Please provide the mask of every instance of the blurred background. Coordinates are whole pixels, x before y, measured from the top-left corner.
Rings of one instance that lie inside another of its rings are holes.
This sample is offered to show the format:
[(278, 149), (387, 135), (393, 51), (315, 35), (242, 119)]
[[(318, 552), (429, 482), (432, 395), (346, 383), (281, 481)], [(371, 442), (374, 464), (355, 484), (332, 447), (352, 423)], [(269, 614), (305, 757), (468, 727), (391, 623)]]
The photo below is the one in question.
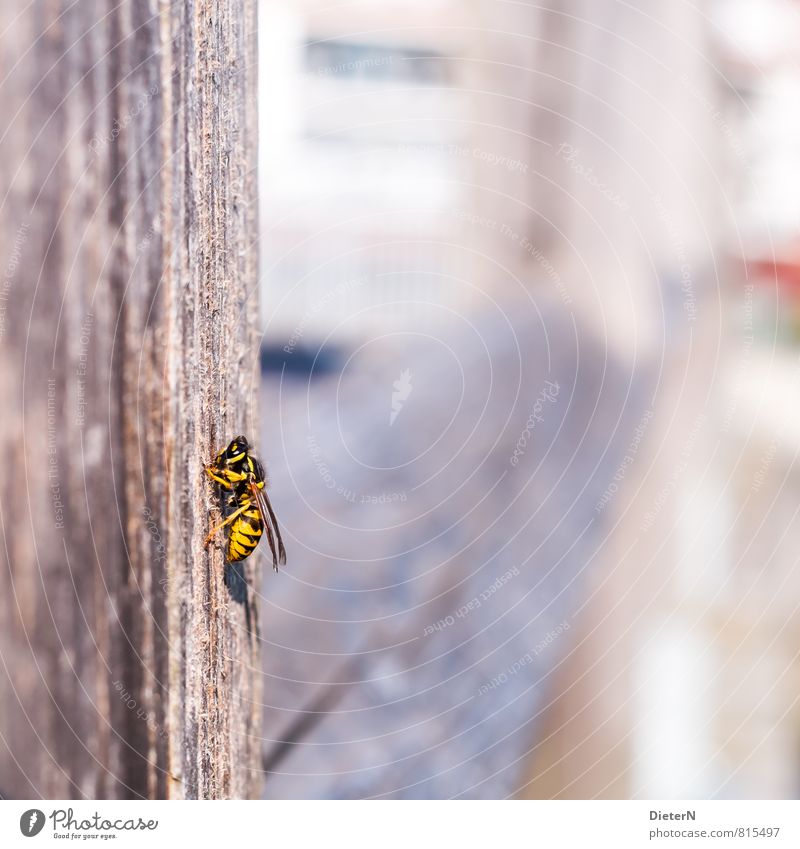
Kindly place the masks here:
[(625, 4), (616, 0), (331, 2), (262, 0), (259, 7), (262, 372), (262, 452), (291, 557), (285, 573), (264, 576), (263, 601), (264, 797), (792, 798), (800, 791), (797, 556), (800, 341), (800, 69), (797, 56), (800, 10), (794, 0), (730, 0)]

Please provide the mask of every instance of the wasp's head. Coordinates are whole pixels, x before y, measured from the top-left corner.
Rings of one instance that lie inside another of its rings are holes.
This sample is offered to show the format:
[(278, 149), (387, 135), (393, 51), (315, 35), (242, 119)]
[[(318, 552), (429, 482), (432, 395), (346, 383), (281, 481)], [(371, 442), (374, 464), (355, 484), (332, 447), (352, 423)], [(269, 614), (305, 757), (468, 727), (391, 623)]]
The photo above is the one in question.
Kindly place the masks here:
[(243, 452), (247, 452), (249, 448), (248, 440), (245, 436), (241, 435), (235, 437), (228, 446), (226, 450), (230, 456), (235, 456)]
[(219, 466), (228, 465), (237, 465), (246, 457), (249, 450), (249, 445), (245, 436), (236, 436), (223, 451), (222, 450), (215, 460), (215, 465)]

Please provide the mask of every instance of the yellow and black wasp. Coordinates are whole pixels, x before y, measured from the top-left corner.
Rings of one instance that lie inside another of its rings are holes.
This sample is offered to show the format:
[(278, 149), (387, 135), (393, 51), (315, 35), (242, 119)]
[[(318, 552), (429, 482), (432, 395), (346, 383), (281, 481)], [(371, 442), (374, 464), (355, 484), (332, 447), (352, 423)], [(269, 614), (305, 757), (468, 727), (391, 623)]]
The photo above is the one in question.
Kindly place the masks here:
[(237, 436), (217, 455), (212, 464), (205, 466), (205, 471), (219, 486), (219, 495), (223, 521), (211, 529), (203, 546), (208, 546), (220, 529), (229, 528), (225, 558), (231, 563), (236, 563), (245, 559), (254, 551), (264, 532), (271, 550), (274, 570), (278, 571), (278, 563), (286, 564), (286, 554), (275, 515), (266, 492), (266, 478), (261, 463), (251, 455), (247, 439), (243, 436)]

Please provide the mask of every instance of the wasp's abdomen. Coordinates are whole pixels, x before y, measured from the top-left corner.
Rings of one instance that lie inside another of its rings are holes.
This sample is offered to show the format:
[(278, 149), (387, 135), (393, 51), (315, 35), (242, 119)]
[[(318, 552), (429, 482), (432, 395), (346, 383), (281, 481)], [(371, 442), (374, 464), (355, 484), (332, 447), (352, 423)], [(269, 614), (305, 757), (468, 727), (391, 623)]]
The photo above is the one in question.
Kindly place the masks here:
[(238, 562), (248, 557), (256, 547), (262, 534), (262, 523), (258, 509), (255, 504), (251, 504), (231, 525), (229, 534), (226, 557), (229, 562)]

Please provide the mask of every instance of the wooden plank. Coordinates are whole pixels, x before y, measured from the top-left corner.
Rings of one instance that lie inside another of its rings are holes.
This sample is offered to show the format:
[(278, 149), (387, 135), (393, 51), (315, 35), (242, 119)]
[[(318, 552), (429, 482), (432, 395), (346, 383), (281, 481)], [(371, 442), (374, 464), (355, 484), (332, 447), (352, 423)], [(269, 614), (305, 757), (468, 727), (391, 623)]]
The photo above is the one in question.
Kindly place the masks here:
[(256, 795), (261, 711), (257, 674), (257, 601), (251, 592), (252, 628), (224, 585), (222, 551), (201, 549), (214, 496), (201, 467), (234, 432), (256, 430), (257, 272), (255, 1), (192, 3), (3, 4), (3, 99), (8, 119), (0, 146), (6, 166), (0, 176), (3, 266), (14, 267), (6, 300), (2, 384), (8, 412), (0, 421), (0, 446), (7, 473), (0, 497), (3, 566), (9, 578), (1, 629), (0, 793), (25, 797), (236, 797)]

